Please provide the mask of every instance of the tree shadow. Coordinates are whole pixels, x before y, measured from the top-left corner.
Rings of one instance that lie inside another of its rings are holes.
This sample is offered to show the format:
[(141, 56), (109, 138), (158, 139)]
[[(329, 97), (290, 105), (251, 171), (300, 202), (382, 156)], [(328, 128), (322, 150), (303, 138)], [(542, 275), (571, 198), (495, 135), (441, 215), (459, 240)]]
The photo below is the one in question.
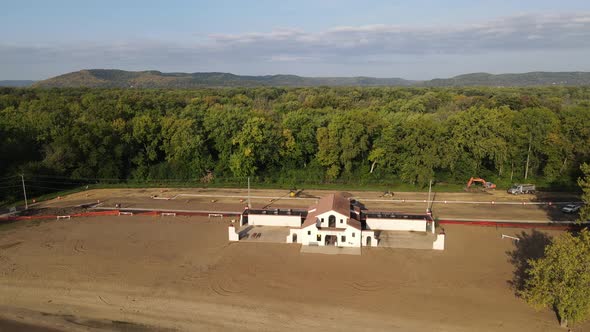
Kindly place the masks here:
[(546, 213), (549, 220), (556, 222), (574, 222), (577, 218), (577, 213), (571, 214), (567, 214), (561, 211), (561, 208), (568, 203), (574, 201), (580, 201), (579, 195), (570, 193), (556, 192), (536, 192), (531, 200), (533, 202), (551, 202), (551, 204), (543, 204), (538, 206)]
[(533, 229), (530, 234), (523, 231), (517, 236), (519, 240), (515, 242), (515, 250), (505, 252), (509, 256), (509, 261), (514, 267), (513, 275), (511, 280), (507, 281), (511, 288), (517, 293), (523, 290), (528, 276), (527, 271), (530, 267), (529, 259), (530, 260), (538, 259), (544, 257), (545, 247), (551, 243), (551, 238), (545, 233)]

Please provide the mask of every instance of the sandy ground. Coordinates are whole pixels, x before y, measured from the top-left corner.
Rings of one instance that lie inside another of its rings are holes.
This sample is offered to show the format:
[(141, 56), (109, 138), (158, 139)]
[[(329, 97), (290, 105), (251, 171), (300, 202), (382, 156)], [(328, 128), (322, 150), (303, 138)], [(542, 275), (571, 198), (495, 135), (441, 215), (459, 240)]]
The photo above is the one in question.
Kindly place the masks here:
[[(575, 220), (576, 216), (562, 213), (558, 210), (565, 202), (580, 200), (575, 195), (564, 193), (539, 193), (535, 195), (512, 196), (503, 191), (493, 192), (455, 193), (433, 193), (431, 200), (434, 216), (443, 219), (460, 219), (479, 220), (483, 219), (529, 221), (560, 221)], [(101, 207), (114, 207), (118, 202), (124, 208), (131, 208), (241, 212), (246, 205), (247, 189), (196, 189), (100, 189), (87, 191), (41, 203), (38, 207), (59, 207), (101, 202)], [(392, 197), (380, 197), (384, 193), (361, 191), (348, 192), (372, 210), (391, 211), (414, 213), (424, 213), (427, 206), (428, 193), (398, 192)], [(334, 191), (304, 191), (305, 198), (289, 198), (287, 190), (251, 190), (251, 203), (254, 208), (306, 208), (315, 203), (317, 198)], [(535, 202), (552, 202), (552, 206), (528, 204)], [(171, 199), (153, 199), (152, 196)]]
[[(260, 243), (227, 243), (227, 221), (211, 221), (204, 217), (121, 217), (82, 218), (65, 221), (23, 222), (0, 229), (0, 317), (21, 323), (42, 324), (52, 328), (71, 331), (117, 330), (122, 331), (171, 330), (220, 330), (267, 331), (286, 330), (335, 331), (340, 330), (387, 331), (560, 331), (554, 314), (545, 310), (536, 312), (515, 296), (506, 282), (512, 278), (513, 267), (507, 254), (515, 245), (509, 240), (500, 240), (500, 233), (518, 235), (522, 230), (453, 225), (446, 227), (447, 247), (445, 251), (364, 248), (361, 256), (301, 254), (299, 245)], [(590, 330), (590, 324), (575, 327), (577, 331)]]

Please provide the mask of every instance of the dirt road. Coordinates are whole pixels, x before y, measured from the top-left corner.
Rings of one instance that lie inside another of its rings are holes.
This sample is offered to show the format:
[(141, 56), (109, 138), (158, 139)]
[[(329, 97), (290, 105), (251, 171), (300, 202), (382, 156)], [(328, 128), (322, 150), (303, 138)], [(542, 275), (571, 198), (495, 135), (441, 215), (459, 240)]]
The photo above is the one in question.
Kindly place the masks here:
[[(0, 233), (0, 317), (24, 323), (41, 324), (58, 329), (87, 331), (100, 329), (134, 331), (157, 330), (239, 330), (248, 331), (305, 330), (320, 331), (353, 330), (376, 331), (559, 331), (555, 316), (549, 311), (537, 312), (515, 297), (507, 282), (512, 276), (513, 267), (506, 252), (515, 249), (511, 240), (500, 240), (500, 233), (518, 235), (520, 230), (454, 226), (446, 226), (447, 250), (441, 251), (365, 248), (361, 256), (300, 254), (298, 244), (227, 243), (227, 222), (210, 221), (206, 218), (120, 216), (87, 218), (24, 224)], [(582, 325), (577, 330), (589, 329), (590, 325)]]
[[(539, 193), (535, 195), (512, 196), (502, 191), (486, 193), (433, 193), (431, 199), (434, 216), (443, 219), (462, 219), (479, 220), (483, 219), (527, 221), (562, 221), (575, 220), (576, 216), (562, 213), (559, 209), (566, 201), (576, 201), (580, 199), (574, 195), (565, 193)], [(39, 207), (60, 207), (91, 203), (101, 202), (101, 206), (114, 208), (117, 203), (124, 208), (166, 209), (177, 210), (231, 211), (241, 212), (247, 204), (247, 189), (196, 189), (104, 189), (92, 190), (41, 203)], [(414, 213), (424, 213), (428, 203), (428, 193), (398, 192), (392, 197), (382, 197), (383, 192), (351, 191), (349, 193), (372, 210), (392, 211)], [(290, 198), (287, 190), (251, 190), (251, 205), (256, 208), (266, 207), (271, 208), (306, 208), (318, 201), (316, 199), (334, 191), (304, 191), (304, 198)], [(533, 203), (551, 202), (551, 205), (540, 205)]]

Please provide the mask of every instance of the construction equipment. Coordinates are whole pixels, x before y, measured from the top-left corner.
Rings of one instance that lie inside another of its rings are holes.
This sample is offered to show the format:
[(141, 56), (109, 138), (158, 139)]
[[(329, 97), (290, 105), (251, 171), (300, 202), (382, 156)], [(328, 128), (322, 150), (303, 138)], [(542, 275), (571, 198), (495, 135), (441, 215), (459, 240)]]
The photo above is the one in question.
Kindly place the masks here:
[(531, 184), (515, 184), (514, 186), (507, 190), (507, 192), (514, 195), (523, 194), (534, 194), (536, 189), (535, 185)]
[(471, 177), (467, 184), (466, 188), (465, 189), (466, 191), (470, 190), (472, 185), (475, 183), (480, 183), (483, 185), (482, 189), (484, 190), (493, 189), (497, 188), (496, 187), (495, 183), (489, 182), (481, 178), (479, 178)]
[(300, 189), (292, 188), (294, 189), (290, 189), (289, 196), (290, 197), (295, 198), (293, 197), (298, 197), (302, 194), (303, 190), (304, 189)]

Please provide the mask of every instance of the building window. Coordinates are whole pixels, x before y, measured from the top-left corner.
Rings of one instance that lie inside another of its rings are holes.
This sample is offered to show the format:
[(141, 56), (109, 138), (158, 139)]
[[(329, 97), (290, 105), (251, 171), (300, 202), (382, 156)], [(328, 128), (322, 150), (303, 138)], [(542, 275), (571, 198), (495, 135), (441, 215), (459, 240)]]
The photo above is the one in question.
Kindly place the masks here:
[(341, 236), (341, 241), (343, 244), (346, 240), (346, 236)]
[(353, 239), (354, 238), (356, 233), (353, 232), (352, 235)]
[(311, 235), (311, 231), (308, 231), (308, 235)]
[(319, 242), (321, 242), (321, 234), (317, 234), (316, 240)]
[(329, 223), (328, 227), (332, 228), (336, 227), (336, 217), (334, 215), (330, 215), (328, 219), (328, 223)]
[(343, 219), (340, 219), (340, 223), (342, 224), (343, 223)]

